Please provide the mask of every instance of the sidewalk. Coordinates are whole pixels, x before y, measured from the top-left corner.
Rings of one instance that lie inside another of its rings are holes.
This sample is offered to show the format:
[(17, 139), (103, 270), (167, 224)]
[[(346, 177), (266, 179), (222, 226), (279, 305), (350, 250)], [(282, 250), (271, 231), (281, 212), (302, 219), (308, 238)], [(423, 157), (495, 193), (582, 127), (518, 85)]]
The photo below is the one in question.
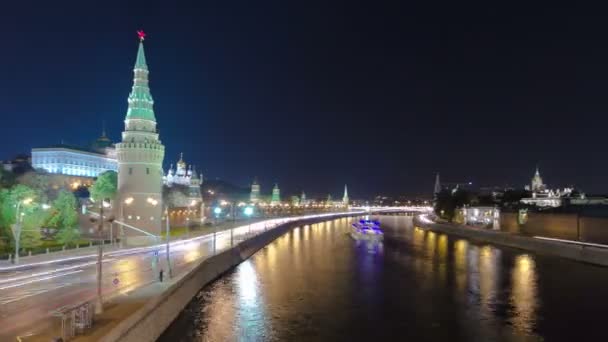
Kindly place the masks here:
[[(10, 270), (15, 266), (25, 267), (42, 262), (48, 262), (66, 258), (80, 258), (84, 259), (97, 257), (98, 245), (91, 246), (67, 249), (63, 251), (59, 251), (28, 256), (21, 256), (20, 261), (18, 265), (10, 262), (6, 259), (0, 260), (0, 272), (6, 270)], [(177, 241), (201, 236), (230, 229), (234, 227), (242, 226), (270, 219), (273, 218), (256, 218), (251, 220), (229, 221), (225, 221), (213, 226), (205, 226), (191, 229), (189, 236), (184, 235), (171, 237), (171, 241)], [(103, 251), (104, 255), (110, 253), (121, 250), (126, 250), (133, 248), (145, 247), (146, 246), (120, 248), (117, 243), (113, 245), (107, 244), (103, 244)], [(164, 233), (161, 237), (162, 241), (166, 242)]]

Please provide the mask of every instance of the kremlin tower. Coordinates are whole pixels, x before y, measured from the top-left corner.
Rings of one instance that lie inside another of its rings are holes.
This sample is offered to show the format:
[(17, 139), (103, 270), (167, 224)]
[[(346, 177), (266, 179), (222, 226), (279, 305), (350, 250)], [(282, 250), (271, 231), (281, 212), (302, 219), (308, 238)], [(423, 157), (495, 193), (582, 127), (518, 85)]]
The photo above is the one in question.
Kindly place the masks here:
[(278, 205), (281, 203), (280, 194), (280, 190), (278, 186), (279, 185), (275, 183), (274, 187), (273, 187), (271, 200), (270, 204), (273, 205)]
[[(153, 106), (154, 102), (148, 84), (148, 76), (149, 72), (145, 57), (143, 41), (144, 33), (139, 31), (140, 41), (134, 71), (134, 79), (131, 93), (128, 98), (128, 108), (125, 120), (125, 128), (122, 134), (122, 141), (116, 144), (116, 150), (118, 165), (118, 203), (117, 207), (120, 212), (118, 217), (127, 224), (158, 236), (161, 232), (161, 221), (163, 206), (161, 194), (162, 190), (163, 174), (162, 167), (165, 151), (164, 145), (160, 142)], [(132, 236), (135, 232), (131, 230), (124, 230)]]
[(251, 186), (250, 198), (250, 202), (255, 204), (255, 203), (259, 202), (260, 198), (260, 186), (258, 182), (257, 183), (257, 178), (255, 178)]

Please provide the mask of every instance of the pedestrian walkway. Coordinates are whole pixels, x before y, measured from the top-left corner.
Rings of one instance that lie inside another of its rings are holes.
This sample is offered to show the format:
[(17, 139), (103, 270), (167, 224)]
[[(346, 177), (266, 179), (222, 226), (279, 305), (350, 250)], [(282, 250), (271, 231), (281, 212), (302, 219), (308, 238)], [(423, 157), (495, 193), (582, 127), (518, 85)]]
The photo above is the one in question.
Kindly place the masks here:
[[(16, 268), (26, 268), (43, 263), (50, 263), (71, 258), (75, 260), (79, 259), (96, 258), (98, 245), (76, 248), (59, 251), (20, 257), (20, 261), (18, 266), (6, 259), (0, 261), (0, 272), (5, 271), (10, 271)], [(189, 238), (193, 238), (227, 230), (235, 227), (266, 220), (266, 218), (256, 218), (256, 219), (233, 221), (224, 221), (216, 225), (199, 227), (191, 229), (188, 235), (175, 236), (171, 237), (171, 241), (177, 241)], [(105, 255), (116, 251), (129, 249), (129, 247), (121, 248), (118, 243), (113, 244), (104, 244), (103, 249)], [(165, 235), (160, 238), (165, 241)]]

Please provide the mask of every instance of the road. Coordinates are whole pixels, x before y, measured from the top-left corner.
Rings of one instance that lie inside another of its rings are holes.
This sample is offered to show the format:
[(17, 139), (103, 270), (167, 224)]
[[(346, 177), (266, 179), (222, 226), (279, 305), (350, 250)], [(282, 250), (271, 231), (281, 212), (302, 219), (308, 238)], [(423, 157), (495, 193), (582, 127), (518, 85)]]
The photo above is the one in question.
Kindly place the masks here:
[[(96, 293), (96, 258), (63, 258), (52, 262), (5, 269), (0, 272), (0, 341), (12, 340), (17, 336), (28, 336), (49, 326), (54, 318), (50, 314), (63, 307), (77, 304), (95, 299)], [(127, 249), (104, 254), (103, 265), (102, 288), (104, 301), (115, 299), (145, 285), (158, 281), (160, 269), (167, 275), (165, 244), (153, 246)], [(208, 235), (172, 242), (169, 249), (174, 275), (184, 274), (201, 260), (214, 254), (214, 233)], [(233, 239), (236, 244), (252, 235), (273, 227), (289, 219), (276, 219), (233, 228)], [(216, 253), (229, 248), (231, 243), (230, 229), (216, 234), (215, 245)]]

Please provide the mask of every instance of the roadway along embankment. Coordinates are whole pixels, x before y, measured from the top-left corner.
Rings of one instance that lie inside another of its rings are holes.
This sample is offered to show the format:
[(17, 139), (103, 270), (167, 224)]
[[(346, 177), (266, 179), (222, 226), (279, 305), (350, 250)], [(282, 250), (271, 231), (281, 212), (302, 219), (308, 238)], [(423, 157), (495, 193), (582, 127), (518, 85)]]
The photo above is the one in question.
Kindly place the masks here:
[(493, 230), (477, 228), (452, 224), (445, 224), (424, 222), (415, 216), (414, 221), (415, 226), (424, 229), (461, 237), (476, 241), (491, 243), (534, 252), (542, 254), (561, 257), (587, 263), (603, 266), (608, 266), (608, 248), (603, 248), (546, 240)]
[(294, 227), (353, 215), (353, 213), (329, 217), (301, 220), (287, 223), (253, 237), (228, 250), (206, 259), (160, 294), (151, 298), (140, 308), (123, 319), (110, 330), (103, 334), (99, 341), (155, 341), (202, 288), (233, 268), (276, 239)]

